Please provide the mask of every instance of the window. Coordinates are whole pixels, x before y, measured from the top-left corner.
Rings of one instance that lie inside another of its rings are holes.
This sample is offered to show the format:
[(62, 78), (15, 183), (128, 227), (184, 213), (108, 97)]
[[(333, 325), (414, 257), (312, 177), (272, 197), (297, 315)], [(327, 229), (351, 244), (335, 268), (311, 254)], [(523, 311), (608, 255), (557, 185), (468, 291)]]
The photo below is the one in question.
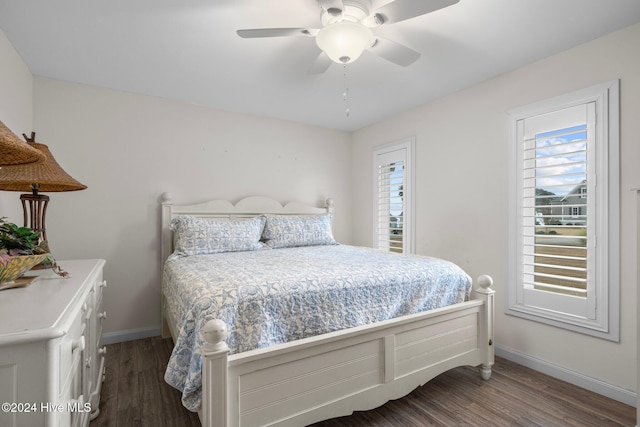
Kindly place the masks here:
[(512, 111), (509, 115), (510, 128), (509, 149), (509, 219), (508, 302), (507, 313), (612, 340), (619, 341), (619, 133), (618, 82), (614, 81)]
[(373, 154), (374, 166), (374, 236), (373, 241), (375, 247), (401, 253), (413, 253), (412, 226), (412, 188), (412, 156), (415, 139), (411, 138), (375, 149)]

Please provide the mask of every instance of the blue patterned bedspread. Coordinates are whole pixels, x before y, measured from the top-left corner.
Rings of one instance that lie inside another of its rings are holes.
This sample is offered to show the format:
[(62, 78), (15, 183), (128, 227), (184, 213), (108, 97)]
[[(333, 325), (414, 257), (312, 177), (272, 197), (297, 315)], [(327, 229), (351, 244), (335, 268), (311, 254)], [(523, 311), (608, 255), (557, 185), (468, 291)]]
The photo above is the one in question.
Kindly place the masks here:
[(312, 336), (442, 307), (467, 300), (471, 289), (471, 279), (464, 271), (451, 262), (431, 257), (404, 255), (345, 245), (328, 245), (180, 257), (171, 256), (164, 265), (163, 290), (168, 302), (168, 309), (181, 328), (165, 373), (165, 381), (181, 391), (183, 405), (194, 412), (199, 408), (201, 396), (201, 359), (199, 348), (203, 343), (201, 332), (205, 322), (216, 317), (227, 323), (229, 335), (227, 342), (231, 353), (237, 353)]

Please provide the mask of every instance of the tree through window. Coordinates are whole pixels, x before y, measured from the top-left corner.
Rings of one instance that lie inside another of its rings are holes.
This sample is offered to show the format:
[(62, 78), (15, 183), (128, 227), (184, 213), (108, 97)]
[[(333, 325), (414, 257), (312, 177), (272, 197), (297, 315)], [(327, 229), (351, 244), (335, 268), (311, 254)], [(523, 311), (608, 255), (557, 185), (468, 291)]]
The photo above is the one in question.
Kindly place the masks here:
[(401, 253), (413, 253), (411, 233), (412, 203), (411, 190), (411, 160), (414, 142), (410, 139), (378, 148), (374, 152), (374, 245), (378, 248)]

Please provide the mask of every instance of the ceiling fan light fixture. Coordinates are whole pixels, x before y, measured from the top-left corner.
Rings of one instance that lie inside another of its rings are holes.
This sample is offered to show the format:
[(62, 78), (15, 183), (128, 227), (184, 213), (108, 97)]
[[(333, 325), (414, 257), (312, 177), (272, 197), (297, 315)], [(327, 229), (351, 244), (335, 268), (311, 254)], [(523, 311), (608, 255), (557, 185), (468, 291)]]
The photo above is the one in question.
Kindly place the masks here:
[(375, 41), (375, 39), (370, 29), (362, 24), (348, 21), (342, 21), (327, 25), (316, 35), (316, 42), (319, 48), (325, 52), (331, 60), (338, 63), (345, 64), (355, 61), (362, 53), (366, 49), (372, 46)]

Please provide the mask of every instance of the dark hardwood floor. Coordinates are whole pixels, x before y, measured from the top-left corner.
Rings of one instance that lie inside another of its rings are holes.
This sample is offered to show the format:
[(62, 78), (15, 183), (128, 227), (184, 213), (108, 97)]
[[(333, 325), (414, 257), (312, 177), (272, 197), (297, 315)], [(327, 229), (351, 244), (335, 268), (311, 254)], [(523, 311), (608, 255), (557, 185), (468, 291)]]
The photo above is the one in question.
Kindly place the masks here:
[[(540, 426), (549, 427), (582, 426), (635, 426), (635, 408), (552, 378), (498, 357), (490, 381), (483, 381), (475, 368), (457, 368), (439, 376), (402, 399), (390, 402), (377, 409), (315, 424), (314, 427), (353, 426), (395, 427), (400, 426)], [(107, 346), (106, 379), (103, 385), (99, 415), (89, 427), (109, 426), (128, 427), (137, 426), (164, 427), (199, 426), (198, 416), (182, 407), (179, 392), (163, 382), (164, 369), (172, 348), (172, 340), (156, 338), (126, 342)]]

